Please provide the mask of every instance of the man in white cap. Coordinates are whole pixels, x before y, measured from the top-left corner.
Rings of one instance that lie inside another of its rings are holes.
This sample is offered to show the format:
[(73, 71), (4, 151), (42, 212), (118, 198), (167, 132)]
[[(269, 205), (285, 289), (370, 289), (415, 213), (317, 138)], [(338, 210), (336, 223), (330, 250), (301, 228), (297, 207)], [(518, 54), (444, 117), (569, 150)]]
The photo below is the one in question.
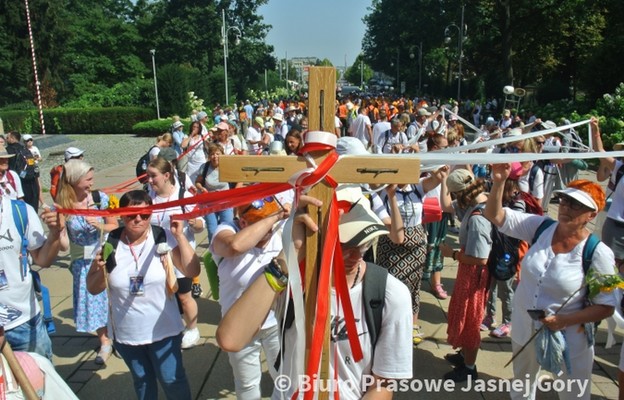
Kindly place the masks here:
[(283, 115), (277, 113), (272, 116), (274, 123), (274, 139), (282, 142), (284, 141), (289, 129), (287, 124), (283, 122)]
[[(345, 313), (337, 304), (336, 293), (332, 289), (330, 307), (332, 353), (329, 376), (337, 379), (340, 397), (346, 399), (361, 399), (367, 394), (378, 394), (380, 398), (391, 398), (392, 394), (386, 386), (397, 379), (410, 379), (412, 375), (412, 349), (411, 338), (412, 322), (410, 294), (405, 285), (375, 264), (364, 262), (363, 255), (372, 244), (372, 240), (389, 232), (373, 211), (358, 202), (352, 204), (349, 210), (340, 216), (339, 236), (347, 284), (351, 301), (356, 331), (348, 333), (345, 326)], [(278, 257), (272, 261), (225, 314), (217, 330), (216, 337), (221, 348), (227, 351), (237, 351), (248, 343), (255, 334), (275, 301), (287, 295), (288, 269), (285, 262)], [(294, 247), (305, 253), (305, 234), (304, 223), (309, 220), (303, 212), (307, 204), (321, 205), (318, 200), (302, 196), (293, 232)], [(294, 332), (287, 316), (286, 325), (281, 353), (284, 373), (290, 371), (294, 350)], [(292, 385), (287, 388), (276, 386), (273, 398), (290, 398), (294, 391), (305, 388), (299, 386), (302, 380), (294, 380)], [(363, 354), (363, 359), (355, 362), (348, 339), (349, 335), (357, 335)], [(375, 289), (384, 294), (381, 309), (371, 313), (371, 299), (369, 292)], [(379, 317), (372, 316), (378, 312)], [(313, 230), (319, 227), (310, 226)]]

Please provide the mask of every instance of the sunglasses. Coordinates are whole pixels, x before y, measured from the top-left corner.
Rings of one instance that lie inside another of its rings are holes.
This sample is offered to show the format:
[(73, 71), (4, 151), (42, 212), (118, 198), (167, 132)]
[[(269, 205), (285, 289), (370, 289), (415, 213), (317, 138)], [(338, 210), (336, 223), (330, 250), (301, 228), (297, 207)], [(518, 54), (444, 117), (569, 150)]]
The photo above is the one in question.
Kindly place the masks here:
[(138, 216), (142, 219), (141, 220), (145, 221), (151, 218), (151, 214), (132, 214), (130, 215), (124, 215), (123, 217), (124, 219), (133, 220)]
[(536, 145), (544, 145), (545, 143), (545, 141), (536, 141), (536, 143), (535, 141)]
[(270, 196), (262, 199), (254, 200), (241, 214), (241, 216), (245, 214), (253, 208), (254, 209), (259, 210), (263, 208), (266, 203), (271, 203), (275, 200), (276, 200), (274, 196)]
[(26, 140), (26, 142), (32, 142), (33, 140), (34, 139), (30, 139)]
[(577, 211), (585, 209), (589, 209), (589, 208), (575, 199), (569, 196), (560, 194), (558, 197), (560, 206), (565, 206), (575, 211)]

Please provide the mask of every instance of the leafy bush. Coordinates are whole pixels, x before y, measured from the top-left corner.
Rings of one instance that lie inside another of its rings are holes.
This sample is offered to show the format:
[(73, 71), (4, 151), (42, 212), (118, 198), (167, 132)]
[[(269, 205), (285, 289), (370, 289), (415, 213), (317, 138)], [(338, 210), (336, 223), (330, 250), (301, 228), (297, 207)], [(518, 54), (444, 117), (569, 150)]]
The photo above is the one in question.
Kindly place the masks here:
[[(57, 108), (44, 110), (44, 120), (47, 134), (121, 134), (131, 132), (133, 124), (154, 116), (153, 110), (134, 107), (112, 107), (110, 108)], [(5, 131), (14, 130), (24, 133), (41, 133), (41, 128), (38, 110), (28, 111), (0, 111), (0, 118), (4, 120)]]
[(72, 108), (117, 107), (129, 107), (146, 106), (155, 108), (154, 90), (153, 81), (149, 80), (136, 78), (132, 80), (119, 83), (109, 88), (102, 85), (94, 85), (89, 82), (88, 89), (83, 89), (82, 94), (78, 99), (68, 101), (64, 103), (64, 107)]
[[(140, 136), (157, 136), (170, 131), (173, 121), (170, 117), (166, 119), (159, 119), (145, 121), (135, 124), (132, 128), (133, 133)], [(186, 126), (190, 125), (190, 120), (181, 120)]]

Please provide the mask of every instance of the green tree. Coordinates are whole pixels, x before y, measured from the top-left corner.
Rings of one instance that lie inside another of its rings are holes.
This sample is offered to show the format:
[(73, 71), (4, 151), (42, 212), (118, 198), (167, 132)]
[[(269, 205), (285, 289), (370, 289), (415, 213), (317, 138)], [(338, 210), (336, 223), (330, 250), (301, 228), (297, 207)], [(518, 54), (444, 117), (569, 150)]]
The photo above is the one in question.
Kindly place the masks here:
[[(34, 77), (27, 23), (25, 5), (23, 1), (0, 0), (0, 58), (0, 106), (8, 104), (35, 100)], [(59, 16), (64, 12), (65, 3), (60, 0), (29, 0), (32, 30), (37, 58), (37, 66), (39, 79), (42, 84), (43, 97), (52, 103), (56, 103), (54, 85), (59, 83), (61, 74), (59, 72), (60, 60), (66, 48), (67, 34), (67, 26)]]
[[(345, 72), (344, 76), (346, 80), (352, 83), (360, 83), (363, 76), (363, 82), (365, 83), (373, 77), (373, 70), (365, 63), (364, 63), (362, 54), (360, 54), (355, 60), (352, 66), (348, 67)], [(363, 75), (362, 74), (363, 69)]]
[(142, 76), (149, 71), (145, 62), (137, 55), (141, 38), (136, 27), (130, 20), (132, 5), (129, 0), (68, 0), (64, 18), (67, 23), (69, 32), (67, 47), (61, 60), (63, 74), (66, 78), (60, 91), (62, 99), (68, 100), (86, 93), (93, 93), (121, 82)]

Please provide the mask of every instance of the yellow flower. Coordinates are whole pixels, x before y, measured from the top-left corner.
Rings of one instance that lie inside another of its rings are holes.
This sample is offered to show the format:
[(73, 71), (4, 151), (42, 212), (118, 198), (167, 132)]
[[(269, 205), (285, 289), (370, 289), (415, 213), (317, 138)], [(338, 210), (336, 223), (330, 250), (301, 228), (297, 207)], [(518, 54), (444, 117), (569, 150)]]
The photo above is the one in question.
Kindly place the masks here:
[(119, 208), (119, 199), (114, 195), (110, 195), (109, 198), (109, 204), (108, 209), (114, 209)]

